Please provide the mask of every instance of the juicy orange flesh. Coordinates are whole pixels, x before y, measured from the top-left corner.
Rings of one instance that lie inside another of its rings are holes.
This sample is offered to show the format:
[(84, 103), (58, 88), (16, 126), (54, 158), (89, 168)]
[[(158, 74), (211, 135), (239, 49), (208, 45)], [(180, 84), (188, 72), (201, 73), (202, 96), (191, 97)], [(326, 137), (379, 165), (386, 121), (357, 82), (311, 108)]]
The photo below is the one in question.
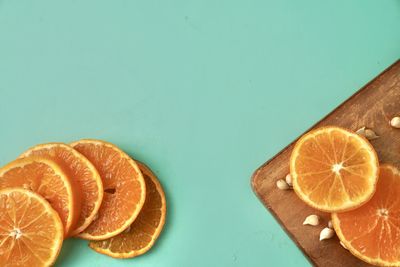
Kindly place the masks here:
[(358, 209), (352, 211), (336, 214), (338, 219), (341, 231), (344, 237), (356, 251), (368, 258), (373, 259), (380, 259), (389, 262), (400, 262), (400, 202), (398, 198), (400, 195), (400, 176), (393, 173), (391, 169), (381, 168), (376, 191), (372, 199)]
[(364, 196), (366, 192), (370, 192), (373, 184), (375, 180), (370, 178), (374, 176), (374, 169), (371, 165), (371, 157), (370, 153), (364, 145), (360, 144), (360, 140), (336, 130), (333, 130), (328, 133), (319, 134), (305, 141), (299, 150), (295, 165), (297, 176), (297, 183), (304, 194), (308, 196), (311, 201), (320, 204), (332, 206), (340, 206), (347, 202), (353, 202)]
[(155, 233), (161, 222), (162, 214), (161, 207), (162, 209), (162, 198), (157, 187), (150, 177), (150, 176), (143, 172), (146, 186), (146, 200), (142, 209), (136, 219), (127, 230), (120, 234), (107, 240), (99, 241), (90, 241), (90, 247), (94, 248), (98, 248), (110, 251), (117, 254), (122, 253), (131, 253), (142, 249), (148, 247), (153, 238)]
[(82, 160), (77, 157), (68, 149), (63, 146), (54, 145), (46, 148), (41, 148), (28, 151), (29, 155), (46, 157), (57, 162), (68, 175), (77, 185), (80, 189), (81, 206), (80, 207), (80, 215), (75, 228), (78, 228), (85, 223), (87, 218), (95, 216), (95, 203), (99, 201), (99, 189), (98, 185), (93, 177), (93, 173)]
[(69, 232), (68, 224), (68, 220), (71, 220), (71, 211), (68, 207), (72, 197), (70, 191), (69, 193), (66, 187), (66, 183), (69, 181), (65, 181), (57, 174), (56, 174), (52, 168), (46, 164), (38, 162), (33, 162), (20, 167), (10, 169), (0, 176), (0, 189), (11, 187), (22, 187), (33, 191), (44, 197), (58, 213), (64, 226), (65, 232)]
[(53, 248), (60, 237), (59, 229), (55, 220), (54, 213), (48, 213), (39, 201), (19, 192), (12, 192), (11, 194), (0, 194), (0, 262), (5, 263), (5, 266), (44, 266), (48, 259), (53, 258), (56, 253)]
[(97, 219), (92, 222), (92, 223), (84, 232), (88, 233), (95, 236), (113, 232), (124, 226), (125, 222), (132, 218), (133, 214), (137, 211), (142, 193), (141, 185), (137, 178), (139, 174), (130, 163), (127, 158), (121, 156), (120, 152), (108, 146), (102, 145), (98, 145), (91, 143), (78, 143), (74, 148), (88, 158), (97, 169), (102, 179), (104, 191), (103, 201), (99, 210)]

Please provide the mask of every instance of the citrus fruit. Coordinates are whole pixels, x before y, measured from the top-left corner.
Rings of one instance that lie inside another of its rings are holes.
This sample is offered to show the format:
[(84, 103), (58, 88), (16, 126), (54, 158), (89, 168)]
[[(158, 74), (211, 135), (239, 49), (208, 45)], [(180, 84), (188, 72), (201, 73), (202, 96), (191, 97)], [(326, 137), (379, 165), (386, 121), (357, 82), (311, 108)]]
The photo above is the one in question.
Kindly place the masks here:
[(293, 187), (297, 195), (307, 204), (319, 210), (330, 212), (338, 212), (353, 209), (360, 206), (369, 200), (374, 193), (379, 171), (379, 164), (376, 152), (371, 145), (365, 138), (347, 130), (342, 128), (329, 126), (316, 129), (309, 132), (300, 138), (295, 145), (290, 160), (290, 171), (293, 181)]
[(79, 215), (80, 209), (79, 203), (76, 204), (75, 195), (80, 193), (76, 189), (72, 187), (70, 182), (67, 176), (59, 167), (56, 163), (47, 159), (38, 157), (27, 157), (29, 158), (20, 159), (13, 161), (0, 169), (0, 189), (11, 187), (22, 187), (36, 192), (46, 199), (58, 213), (64, 226), (64, 232), (66, 236), (76, 224)]
[(138, 165), (143, 174), (146, 185), (146, 199), (143, 207), (135, 221), (123, 232), (116, 236), (106, 240), (100, 241), (92, 241), (88, 244), (92, 249), (100, 253), (116, 258), (131, 258), (145, 253), (152, 247), (159, 235), (165, 223), (166, 211), (166, 204), (165, 195), (161, 186), (155, 175), (144, 164), (137, 162)]
[(61, 167), (71, 180), (77, 186), (80, 193), (80, 200), (81, 210), (76, 227), (72, 231), (70, 235), (73, 236), (78, 234), (88, 227), (95, 217), (100, 207), (103, 196), (103, 188), (101, 179), (96, 169), (85, 157), (68, 145), (61, 143), (50, 143), (36, 146), (23, 153), (20, 157), (37, 156), (45, 157), (54, 161)]
[(400, 172), (394, 167), (390, 165), (382, 165), (380, 168), (380, 176), (377, 185), (376, 192), (372, 198), (366, 204), (355, 210), (341, 213), (336, 213), (332, 214), (332, 222), (335, 230), (339, 238), (349, 251), (355, 256), (368, 263), (380, 266), (400, 266), (400, 203), (399, 199), (400, 193)]
[(125, 153), (113, 144), (97, 140), (81, 140), (71, 144), (71, 146), (81, 153), (92, 162), (99, 172), (104, 186), (104, 195), (102, 204), (99, 210), (97, 219), (83, 232), (79, 236), (82, 238), (90, 240), (103, 240), (115, 236), (125, 230), (135, 219), (139, 213), (145, 201), (145, 184), (144, 179), (140, 170), (136, 163)]
[(20, 188), (9, 188), (0, 190), (0, 260), (1, 266), (9, 267), (14, 266), (29, 266), (33, 267), (53, 265), (60, 251), (63, 240), (63, 225), (57, 213), (44, 198), (36, 193), (26, 189)]

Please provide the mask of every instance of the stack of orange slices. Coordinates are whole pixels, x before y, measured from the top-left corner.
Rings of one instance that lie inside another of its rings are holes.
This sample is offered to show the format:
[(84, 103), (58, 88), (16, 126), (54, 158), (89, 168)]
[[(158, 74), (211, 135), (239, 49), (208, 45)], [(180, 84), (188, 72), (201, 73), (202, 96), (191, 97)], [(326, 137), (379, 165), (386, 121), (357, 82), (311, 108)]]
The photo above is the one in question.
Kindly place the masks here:
[(300, 199), (312, 207), (319, 210), (332, 213), (332, 222), (337, 235), (346, 248), (355, 256), (368, 263), (379, 266), (400, 266), (400, 171), (390, 164), (379, 164), (377, 153), (367, 139), (351, 131), (337, 127), (330, 126), (315, 129), (309, 132), (299, 139), (293, 149), (290, 161), (290, 171), (293, 181), (293, 189)]
[(134, 160), (116, 146), (104, 141), (86, 139), (69, 144), (59, 143), (41, 144), (28, 149), (16, 160), (0, 168), (0, 261), (3, 266), (51, 266), (55, 262), (64, 238), (75, 237), (90, 240), (89, 247), (98, 252), (116, 258), (130, 258), (143, 254), (152, 247), (164, 226), (166, 215), (166, 204), (165, 195), (159, 181), (151, 170), (142, 163)]

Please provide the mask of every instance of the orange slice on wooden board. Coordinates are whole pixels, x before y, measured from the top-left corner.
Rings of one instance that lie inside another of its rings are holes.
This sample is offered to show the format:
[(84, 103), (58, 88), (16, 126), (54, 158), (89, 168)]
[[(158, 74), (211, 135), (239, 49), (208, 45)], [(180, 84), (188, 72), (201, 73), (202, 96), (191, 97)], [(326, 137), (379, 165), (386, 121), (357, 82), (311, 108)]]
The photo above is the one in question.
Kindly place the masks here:
[(376, 192), (372, 199), (358, 209), (342, 213), (336, 213), (332, 214), (332, 222), (335, 230), (339, 238), (345, 246), (353, 255), (364, 261), (374, 265), (383, 266), (400, 266), (400, 174), (399, 170), (390, 165), (382, 165), (380, 168), (380, 175), (377, 186)]
[(161, 232), (165, 223), (166, 213), (166, 201), (164, 192), (158, 180), (152, 171), (142, 163), (136, 161), (144, 177), (146, 185), (146, 199), (143, 207), (135, 221), (122, 233), (109, 239), (101, 241), (91, 241), (89, 245), (94, 251), (116, 258), (132, 258), (143, 254), (149, 250), (154, 244)]
[(306, 203), (312, 207), (322, 211), (331, 212), (336, 212), (350, 210), (358, 207), (367, 202), (374, 194), (379, 172), (379, 164), (377, 155), (373, 147), (365, 138), (345, 129), (331, 126), (316, 129), (309, 132), (303, 136), (297, 141), (290, 158), (290, 171), (293, 181), (293, 187), (297, 195)]
[(50, 143), (36, 146), (23, 153), (20, 157), (37, 156), (48, 158), (56, 162), (64, 171), (80, 191), (81, 212), (76, 226), (69, 235), (74, 236), (78, 234), (88, 227), (95, 218), (101, 204), (103, 196), (103, 186), (99, 174), (94, 166), (81, 154), (68, 145), (61, 143)]
[(97, 219), (83, 232), (78, 237), (90, 240), (103, 240), (117, 235), (122, 232), (130, 225), (131, 225), (138, 215), (144, 203), (146, 194), (145, 181), (139, 168), (135, 162), (126, 154), (116, 146), (107, 142), (96, 140), (81, 140), (71, 144), (71, 146), (81, 153), (92, 162), (99, 172), (104, 186), (104, 195), (102, 204), (99, 210)]
[(36, 193), (22, 188), (9, 188), (0, 190), (0, 260), (1, 266), (9, 267), (14, 266), (50, 266), (54, 264), (62, 246), (63, 238), (63, 226), (61, 220), (56, 212), (45, 199)]
[(36, 157), (27, 157), (29, 158), (20, 159), (13, 161), (0, 169), (0, 189), (12, 187), (20, 187), (34, 191), (46, 199), (57, 212), (59, 215), (63, 223), (65, 236), (74, 228), (79, 217), (80, 207), (80, 203), (77, 203), (75, 199), (77, 194), (80, 194), (77, 189), (72, 187), (70, 182), (67, 176), (55, 162), (44, 158)]

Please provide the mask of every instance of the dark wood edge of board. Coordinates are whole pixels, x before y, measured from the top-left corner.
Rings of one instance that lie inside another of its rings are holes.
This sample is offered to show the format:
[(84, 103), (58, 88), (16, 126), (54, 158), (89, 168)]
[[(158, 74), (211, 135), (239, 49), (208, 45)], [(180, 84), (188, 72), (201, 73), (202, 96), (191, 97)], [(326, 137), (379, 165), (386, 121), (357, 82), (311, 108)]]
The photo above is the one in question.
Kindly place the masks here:
[(318, 121), (302, 134), (297, 138), (286, 146), (279, 152), (274, 156), (263, 164), (258, 168), (256, 170), (251, 177), (251, 187), (256, 196), (273, 216), (278, 223), (285, 232), (292, 240), (301, 251), (303, 254), (313, 266), (317, 266), (316, 262), (312, 258), (308, 256), (304, 249), (291, 233), (284, 225), (282, 221), (280, 220), (278, 216), (272, 208), (262, 201), (262, 197), (257, 191), (254, 186), (254, 181), (260, 171), (267, 165), (277, 157), (285, 151), (297, 141), (300, 137), (314, 128), (332, 114), (338, 109), (344, 105), (349, 101), (358, 95), (364, 90), (371, 84), (378, 79), (384, 74), (393, 68), (395, 65), (400, 63), (400, 59), (398, 59), (378, 75), (366, 84), (360, 89), (355, 92), (355, 93), (326, 115)]

